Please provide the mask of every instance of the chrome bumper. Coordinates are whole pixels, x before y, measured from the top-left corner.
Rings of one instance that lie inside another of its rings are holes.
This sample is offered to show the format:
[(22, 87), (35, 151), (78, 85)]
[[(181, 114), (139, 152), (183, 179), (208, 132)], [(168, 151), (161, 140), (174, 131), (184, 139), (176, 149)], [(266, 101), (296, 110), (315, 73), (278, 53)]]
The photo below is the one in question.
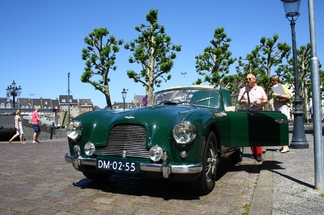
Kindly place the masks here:
[[(148, 163), (140, 163), (140, 171), (147, 172), (158, 172), (162, 173), (164, 178), (168, 178), (171, 173), (178, 174), (191, 174), (200, 173), (202, 170), (202, 165), (200, 164), (184, 165), (170, 165), (167, 153), (165, 153), (163, 157), (164, 162), (162, 164)], [(75, 155), (77, 156), (72, 156), (66, 153), (65, 157), (65, 161), (73, 164), (74, 168), (78, 170), (80, 166), (96, 166), (96, 159), (94, 158), (82, 158), (81, 156)]]

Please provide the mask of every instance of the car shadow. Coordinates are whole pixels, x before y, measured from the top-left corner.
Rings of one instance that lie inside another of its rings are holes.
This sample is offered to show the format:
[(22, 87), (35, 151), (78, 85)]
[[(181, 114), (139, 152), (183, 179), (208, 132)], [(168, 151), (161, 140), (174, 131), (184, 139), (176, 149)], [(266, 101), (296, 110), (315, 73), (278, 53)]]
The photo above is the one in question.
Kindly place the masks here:
[[(82, 189), (91, 189), (100, 190), (104, 192), (114, 193), (138, 196), (146, 196), (162, 198), (165, 200), (177, 199), (182, 200), (196, 200), (201, 198), (200, 195), (196, 194), (191, 188), (189, 183), (181, 182), (177, 182), (168, 180), (158, 179), (151, 179), (139, 177), (131, 176), (112, 175), (108, 180), (103, 183), (94, 182), (86, 178), (84, 178), (77, 182), (73, 184), (73, 185)], [(261, 165), (255, 164), (249, 161), (251, 163), (244, 162), (245, 159), (250, 159), (248, 154), (244, 154), (243, 160), (242, 164), (236, 164), (229, 158), (225, 160), (218, 165), (216, 181), (216, 185), (228, 172), (237, 172), (244, 171), (250, 174), (256, 174), (260, 173)]]
[[(179, 199), (180, 200), (197, 200), (201, 199), (201, 196), (193, 192), (188, 183), (159, 179), (153, 179), (131, 176), (112, 175), (106, 182), (102, 183), (94, 182), (86, 178), (84, 178), (79, 181), (74, 183), (73, 185), (82, 189), (94, 189), (109, 193), (114, 193), (137, 196), (147, 196), (161, 198), (165, 200)], [(281, 162), (270, 160), (263, 161), (261, 164), (252, 159), (250, 153), (243, 153), (243, 162), (239, 163), (233, 162), (230, 157), (219, 164), (217, 170), (216, 185), (227, 173), (244, 171), (250, 174), (259, 174), (261, 170), (268, 170), (280, 175), (276, 170), (283, 169)], [(313, 133), (312, 127), (305, 128), (305, 133), (309, 134)], [(303, 183), (305, 186), (312, 187), (311, 185)], [(292, 128), (290, 128), (288, 132), (292, 132)], [(290, 178), (292, 180), (296, 180), (298, 179)], [(266, 149), (269, 150), (277, 150), (275, 149)]]
[(95, 182), (85, 178), (74, 184), (74, 186), (78, 187), (82, 189), (93, 189), (100, 190), (104, 192), (123, 194), (129, 195), (140, 196), (146, 196), (162, 198), (165, 200), (177, 199), (186, 200), (195, 200), (200, 199), (199, 195), (193, 193), (189, 186), (191, 186), (187, 183), (182, 183), (170, 181), (155, 179), (150, 179), (130, 176), (112, 175), (106, 182), (102, 183)]

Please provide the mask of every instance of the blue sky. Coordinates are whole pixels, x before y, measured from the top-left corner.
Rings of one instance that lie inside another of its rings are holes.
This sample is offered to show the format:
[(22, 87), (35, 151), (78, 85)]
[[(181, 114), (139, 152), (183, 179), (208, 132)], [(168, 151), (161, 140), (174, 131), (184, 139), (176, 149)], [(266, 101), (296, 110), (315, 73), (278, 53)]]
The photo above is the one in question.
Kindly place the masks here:
[[(224, 1), (216, 0), (210, 1), (186, 0), (139, 0), (135, 1), (119, 0), (46, 0), (0, 0), (0, 23), (1, 29), (0, 52), (0, 87), (0, 97), (6, 97), (6, 87), (11, 84), (14, 79), (22, 88), (21, 98), (56, 98), (60, 95), (68, 95), (68, 75), (70, 71), (70, 91), (74, 98), (91, 98), (94, 104), (102, 108), (106, 106), (104, 94), (95, 90), (90, 84), (82, 83), (80, 79), (86, 63), (81, 58), (81, 50), (85, 47), (84, 38), (96, 28), (104, 27), (117, 38), (129, 42), (138, 37), (135, 27), (143, 23), (147, 24), (145, 16), (151, 9), (158, 9), (158, 22), (165, 27), (166, 33), (171, 37), (174, 44), (182, 46), (182, 51), (178, 53), (171, 72), (172, 80), (161, 84), (161, 88), (155, 88), (155, 92), (167, 87), (186, 84), (190, 85), (200, 77), (195, 70), (195, 56), (203, 53), (204, 48), (209, 46), (215, 29), (219, 27), (225, 27), (225, 33), (232, 39), (230, 50), (234, 57), (245, 56), (258, 45), (261, 37), (271, 38), (275, 34), (279, 34), (279, 42), (285, 42), (291, 45), (291, 30), (289, 21), (285, 18), (284, 9), (281, 0), (230, 0)], [(145, 88), (139, 83), (135, 83), (127, 76), (126, 71), (130, 69), (135, 70), (139, 67), (128, 63), (129, 51), (122, 47), (117, 56), (117, 70), (109, 73), (111, 81), (109, 85), (112, 103), (122, 101), (121, 92), (125, 87), (128, 91), (126, 102), (130, 102), (135, 95), (145, 95)], [(324, 15), (320, 9), (324, 9), (324, 0), (314, 0), (314, 6), (317, 54), (318, 59), (323, 63), (324, 53)], [(309, 24), (308, 1), (301, 1), (300, 16), (296, 22), (296, 36), (297, 48), (310, 42)], [(231, 66), (231, 72), (235, 74), (235, 66)], [(186, 72), (185, 76), (181, 74)]]

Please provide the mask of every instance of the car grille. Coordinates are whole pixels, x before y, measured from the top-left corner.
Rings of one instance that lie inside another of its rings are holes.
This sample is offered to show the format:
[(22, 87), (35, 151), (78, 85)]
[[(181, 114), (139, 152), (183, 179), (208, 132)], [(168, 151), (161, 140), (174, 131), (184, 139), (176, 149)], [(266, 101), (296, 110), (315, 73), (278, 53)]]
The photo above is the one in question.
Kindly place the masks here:
[(146, 148), (146, 131), (143, 126), (135, 125), (120, 125), (114, 127), (111, 129), (107, 147), (101, 148), (96, 148), (96, 155), (122, 156), (125, 150), (126, 152), (126, 157), (149, 158), (148, 154), (148, 150)]

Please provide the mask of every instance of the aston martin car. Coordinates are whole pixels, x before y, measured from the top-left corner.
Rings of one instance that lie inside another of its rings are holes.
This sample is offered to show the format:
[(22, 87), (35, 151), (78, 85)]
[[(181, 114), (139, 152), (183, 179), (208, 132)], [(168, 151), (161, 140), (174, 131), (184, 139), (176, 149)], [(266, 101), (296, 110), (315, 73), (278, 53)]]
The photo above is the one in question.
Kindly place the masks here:
[(187, 87), (173, 87), (154, 93), (151, 97), (146, 107), (130, 109), (122, 111), (110, 110), (93, 111), (80, 115), (68, 124), (67, 132), (69, 151), (65, 156), (66, 161), (73, 164), (74, 169), (82, 172), (86, 178), (103, 183), (113, 174), (119, 174), (128, 176), (151, 177), (163, 180), (180, 181), (190, 184), (191, 189), (205, 196), (214, 189), (218, 163), (229, 157), (235, 162), (242, 162), (242, 148), (252, 146), (273, 146), (288, 145), (288, 121), (286, 116), (280, 112), (255, 110), (249, 107), (244, 109), (234, 105), (234, 99), (229, 90), (210, 86), (195, 85)]

